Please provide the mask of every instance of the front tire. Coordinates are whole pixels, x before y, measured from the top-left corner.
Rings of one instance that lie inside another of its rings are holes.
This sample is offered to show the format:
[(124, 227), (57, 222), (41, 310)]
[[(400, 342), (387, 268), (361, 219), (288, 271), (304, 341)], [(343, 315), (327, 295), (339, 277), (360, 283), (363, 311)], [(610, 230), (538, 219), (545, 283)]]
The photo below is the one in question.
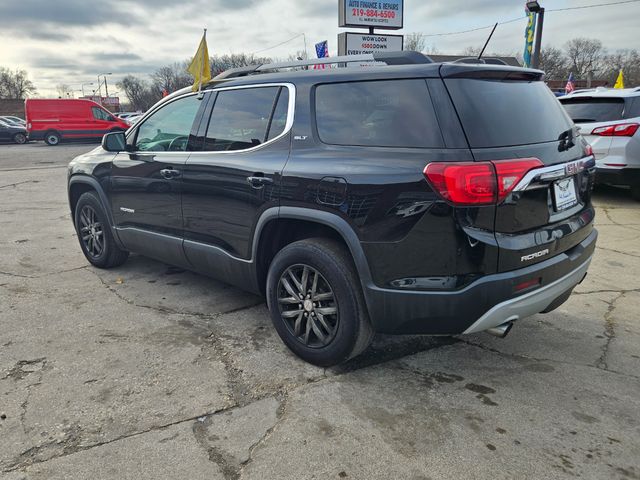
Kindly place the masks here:
[(27, 143), (27, 137), (25, 134), (21, 133), (18, 133), (14, 135), (13, 139), (16, 144), (23, 144)]
[(325, 239), (309, 239), (292, 243), (281, 250), (275, 257), (270, 266), (267, 279), (267, 299), (273, 324), (282, 340), (292, 352), (309, 363), (323, 367), (334, 366), (354, 357), (366, 349), (371, 342), (374, 333), (370, 323), (358, 276), (348, 250), (337, 242)]
[(80, 196), (76, 205), (74, 216), (74, 223), (82, 251), (89, 262), (99, 268), (111, 268), (121, 265), (127, 260), (129, 252), (120, 249), (114, 240), (106, 214), (98, 197), (94, 192), (86, 192)]

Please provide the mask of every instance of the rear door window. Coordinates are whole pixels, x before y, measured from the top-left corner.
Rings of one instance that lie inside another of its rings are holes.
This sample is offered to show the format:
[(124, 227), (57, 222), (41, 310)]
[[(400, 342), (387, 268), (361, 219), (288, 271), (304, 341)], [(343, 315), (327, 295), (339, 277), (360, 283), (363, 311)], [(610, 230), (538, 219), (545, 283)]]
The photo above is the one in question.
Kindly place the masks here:
[(554, 95), (542, 81), (531, 81), (497, 80), (462, 78), (452, 78), (444, 80), (450, 93), (468, 139), (471, 148), (487, 148), (513, 146), (557, 141), (560, 135), (572, 127), (571, 121)]
[(575, 123), (585, 123), (614, 121), (622, 119), (625, 106), (624, 100), (620, 98), (584, 97), (578, 97), (580, 98), (562, 99), (561, 102), (567, 112)]
[(316, 120), (318, 133), (321, 141), (328, 144), (341, 145), (388, 147), (427, 148), (442, 148), (444, 144), (425, 79), (404, 79), (399, 80), (372, 81), (326, 84), (317, 86), (315, 96)]
[[(271, 138), (270, 130), (279, 135), (284, 129), (282, 122), (282, 113), (277, 113), (279, 117), (274, 124), (271, 120), (274, 109), (278, 111), (279, 97), (283, 102), (288, 99), (288, 93), (286, 88), (282, 88), (284, 95), (280, 95), (281, 87), (262, 87), (220, 91), (217, 95), (207, 130), (204, 148), (205, 151), (229, 151), (244, 150), (260, 145)], [(286, 109), (284, 120), (286, 124)]]

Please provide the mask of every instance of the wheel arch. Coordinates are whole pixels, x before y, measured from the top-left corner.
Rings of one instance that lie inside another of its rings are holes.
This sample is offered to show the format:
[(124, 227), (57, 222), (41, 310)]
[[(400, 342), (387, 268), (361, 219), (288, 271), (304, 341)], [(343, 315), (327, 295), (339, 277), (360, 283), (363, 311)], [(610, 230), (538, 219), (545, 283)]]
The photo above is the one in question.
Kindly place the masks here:
[(106, 214), (109, 225), (115, 240), (120, 248), (124, 248), (122, 243), (119, 238), (115, 227), (115, 223), (111, 209), (109, 200), (103, 188), (98, 181), (98, 180), (90, 176), (81, 174), (76, 174), (70, 177), (68, 184), (68, 190), (69, 204), (73, 222), (75, 227), (75, 211), (77, 203), (81, 195), (87, 192), (91, 191), (97, 194), (102, 207)]
[(257, 279), (260, 289), (264, 291), (266, 276), (270, 263), (277, 252), (285, 246), (294, 241), (317, 237), (331, 238), (343, 244), (349, 251), (361, 283), (366, 300), (366, 286), (371, 284), (371, 273), (363, 250), (358, 237), (356, 233), (346, 220), (331, 212), (300, 207), (285, 207), (275, 207), (264, 212), (259, 220), (255, 231), (252, 256), (255, 262)]

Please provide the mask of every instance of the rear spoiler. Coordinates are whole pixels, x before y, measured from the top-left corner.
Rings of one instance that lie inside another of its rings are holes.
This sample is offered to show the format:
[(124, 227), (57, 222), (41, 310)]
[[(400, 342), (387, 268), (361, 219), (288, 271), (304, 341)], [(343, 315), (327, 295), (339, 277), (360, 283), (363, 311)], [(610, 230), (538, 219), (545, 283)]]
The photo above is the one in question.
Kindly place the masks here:
[(544, 75), (543, 71), (539, 70), (516, 67), (486, 64), (446, 63), (441, 65), (440, 70), (440, 74), (441, 78), (468, 78), (498, 80), (542, 81)]

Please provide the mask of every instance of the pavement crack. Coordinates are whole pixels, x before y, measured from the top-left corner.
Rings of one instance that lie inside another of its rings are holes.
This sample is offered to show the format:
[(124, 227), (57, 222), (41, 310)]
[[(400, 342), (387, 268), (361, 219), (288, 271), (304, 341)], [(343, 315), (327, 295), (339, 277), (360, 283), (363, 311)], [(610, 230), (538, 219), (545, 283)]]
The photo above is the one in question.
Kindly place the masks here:
[(0, 189), (2, 189), (12, 187), (14, 188), (20, 185), (32, 183), (39, 183), (39, 181), (37, 180), (28, 180), (26, 181), (18, 182), (10, 184), (2, 185), (0, 185)]
[(0, 270), (0, 275), (3, 275), (18, 278), (24, 278), (31, 279), (36, 278), (36, 277), (25, 275), (17, 274), (9, 272), (1, 271)]
[(249, 465), (253, 462), (253, 457), (255, 450), (263, 446), (274, 433), (285, 418), (288, 402), (288, 393), (285, 391), (279, 395), (278, 401), (280, 402), (276, 413), (276, 423), (266, 431), (260, 439), (249, 447), (248, 459), (241, 464), (238, 473), (238, 478), (241, 478), (244, 472), (245, 467)]
[(636, 380), (640, 380), (640, 376), (622, 372), (607, 368), (601, 368), (592, 364), (588, 364), (578, 363), (555, 359), (534, 357), (529, 355), (506, 352), (501, 351), (495, 348), (479, 343), (473, 342), (469, 340), (458, 337), (455, 337), (459, 342), (474, 347), (499, 355), (504, 357), (511, 358), (517, 361), (521, 361), (523, 360), (537, 362), (555, 363), (577, 367), (593, 368), (622, 377)]
[[(192, 422), (202, 418), (207, 417), (223, 412), (225, 410), (218, 410), (178, 420), (164, 424), (150, 427), (150, 428), (140, 431), (122, 435), (112, 439), (87, 445), (81, 445), (79, 435), (80, 431), (78, 427), (71, 427), (63, 440), (52, 441), (36, 446), (30, 448), (21, 453), (14, 461), (14, 462), (2, 470), (2, 473), (9, 473), (32, 465), (39, 464), (50, 461), (54, 459), (65, 457), (76, 453), (92, 449), (153, 432), (162, 430), (188, 422)], [(60, 447), (62, 445), (62, 453), (57, 452), (46, 455), (47, 453)]]
[(608, 368), (607, 357), (610, 345), (616, 335), (615, 330), (615, 322), (613, 318), (613, 313), (616, 307), (616, 303), (625, 296), (625, 292), (620, 292), (615, 298), (608, 303), (608, 308), (604, 315), (605, 327), (604, 336), (606, 337), (606, 341), (602, 348), (602, 353), (595, 364), (596, 367), (604, 370), (609, 370)]
[(589, 291), (579, 292), (574, 291), (571, 295), (582, 295), (602, 293), (616, 293), (620, 294), (635, 293), (640, 293), (640, 288), (636, 288), (638, 289), (623, 289), (619, 290), (609, 289), (593, 290)]
[(632, 257), (636, 258), (640, 258), (640, 255), (638, 255), (631, 253), (622, 251), (615, 249), (608, 248), (597, 245), (595, 248), (598, 249), (611, 252), (617, 253), (623, 255)]
[(147, 309), (163, 314), (193, 317), (208, 321), (214, 320), (224, 315), (240, 311), (249, 309), (264, 303), (263, 299), (252, 303), (213, 314), (207, 314), (196, 312), (185, 312), (166, 307), (156, 306), (144, 304), (140, 304), (122, 295), (119, 291), (106, 281), (97, 273), (92, 269), (87, 269), (96, 276), (103, 286), (119, 299), (133, 307)]

